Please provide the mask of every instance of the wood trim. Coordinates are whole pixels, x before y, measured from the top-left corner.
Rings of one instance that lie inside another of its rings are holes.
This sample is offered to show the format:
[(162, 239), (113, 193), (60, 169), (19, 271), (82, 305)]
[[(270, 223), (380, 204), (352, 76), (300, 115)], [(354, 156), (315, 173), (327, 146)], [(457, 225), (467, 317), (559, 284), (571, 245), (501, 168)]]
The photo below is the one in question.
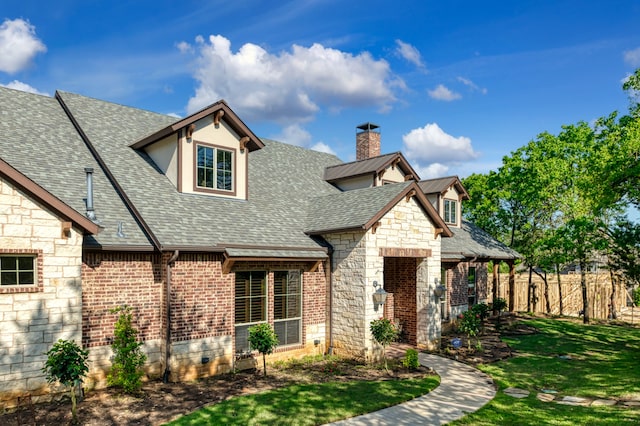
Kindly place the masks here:
[(177, 139), (177, 191), (181, 193), (183, 188), (182, 182), (183, 180), (183, 167), (182, 163), (183, 155), (183, 145), (182, 130), (176, 133)]
[(11, 183), (52, 210), (60, 217), (70, 220), (87, 233), (92, 234), (99, 234), (101, 228), (85, 216), (69, 206), (6, 162), (0, 158), (0, 176), (4, 177)]
[(420, 258), (426, 258), (432, 256), (432, 249), (408, 248), (384, 247), (380, 247), (379, 250), (379, 256), (384, 257), (397, 257)]

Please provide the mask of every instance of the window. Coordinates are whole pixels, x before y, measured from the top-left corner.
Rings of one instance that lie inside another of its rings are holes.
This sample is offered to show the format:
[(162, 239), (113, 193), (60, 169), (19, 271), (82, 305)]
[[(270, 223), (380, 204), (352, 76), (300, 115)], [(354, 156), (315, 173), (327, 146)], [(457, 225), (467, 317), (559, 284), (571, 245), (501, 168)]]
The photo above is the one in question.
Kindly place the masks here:
[[(440, 303), (441, 321), (449, 321), (449, 315), (447, 311), (448, 290), (446, 290), (441, 298)], [(441, 268), (440, 284), (447, 287), (447, 274), (445, 268)]]
[(200, 188), (205, 188), (214, 190), (233, 191), (233, 152), (215, 147), (211, 146), (198, 144), (196, 145), (197, 153), (197, 166), (196, 186)]
[(258, 272), (252, 271), (250, 272), (236, 272), (235, 289), (235, 337), (236, 351), (245, 351), (249, 350), (248, 335), (248, 328), (254, 324), (266, 321), (267, 301), (266, 272), (262, 271)]
[(444, 222), (452, 224), (457, 224), (457, 201), (445, 199), (444, 202)]
[(468, 305), (471, 306), (476, 304), (476, 267), (469, 267), (468, 272)]
[(279, 341), (279, 345), (288, 345), (301, 343), (302, 294), (301, 275), (300, 271), (276, 271), (274, 274), (274, 328)]
[(0, 286), (9, 286), (32, 285), (36, 284), (36, 280), (34, 256), (8, 256), (4, 255), (0, 257)]

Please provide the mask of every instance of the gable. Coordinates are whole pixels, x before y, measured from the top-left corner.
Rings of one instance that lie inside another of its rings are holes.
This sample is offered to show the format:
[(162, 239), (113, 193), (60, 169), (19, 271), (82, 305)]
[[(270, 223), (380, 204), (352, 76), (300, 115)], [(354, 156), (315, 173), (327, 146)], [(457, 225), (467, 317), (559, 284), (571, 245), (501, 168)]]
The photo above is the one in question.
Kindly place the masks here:
[(344, 191), (363, 188), (379, 186), (389, 183), (397, 183), (410, 180), (417, 181), (418, 176), (404, 157), (400, 152), (396, 152), (353, 162), (336, 165), (326, 168), (324, 174), (324, 179)]

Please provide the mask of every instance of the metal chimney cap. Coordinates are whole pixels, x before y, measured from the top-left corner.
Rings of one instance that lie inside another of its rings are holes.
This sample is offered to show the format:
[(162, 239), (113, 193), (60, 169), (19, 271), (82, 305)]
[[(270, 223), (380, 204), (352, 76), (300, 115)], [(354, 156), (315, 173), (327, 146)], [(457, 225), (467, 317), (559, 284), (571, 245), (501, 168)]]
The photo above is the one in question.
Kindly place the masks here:
[(370, 122), (368, 122), (357, 126), (357, 129), (359, 129), (363, 131), (369, 131), (377, 129), (381, 126), (378, 125)]

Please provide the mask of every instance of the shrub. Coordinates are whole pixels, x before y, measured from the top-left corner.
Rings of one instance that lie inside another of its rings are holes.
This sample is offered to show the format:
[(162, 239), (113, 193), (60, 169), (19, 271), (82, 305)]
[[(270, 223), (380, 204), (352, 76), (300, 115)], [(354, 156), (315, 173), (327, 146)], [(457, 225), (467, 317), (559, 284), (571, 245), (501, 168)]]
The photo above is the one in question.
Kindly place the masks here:
[(633, 298), (634, 304), (636, 307), (640, 306), (640, 287), (638, 287), (633, 290)]
[(111, 370), (107, 377), (107, 382), (109, 386), (113, 386), (121, 388), (125, 393), (132, 394), (137, 394), (142, 386), (142, 378), (144, 374), (142, 368), (147, 358), (141, 351), (142, 342), (137, 342), (137, 335), (138, 331), (133, 327), (133, 316), (131, 312), (131, 307), (124, 305), (111, 310), (110, 312), (119, 314), (118, 318), (114, 326), (114, 340), (112, 346), (114, 356)]
[(59, 339), (46, 354), (47, 359), (42, 370), (46, 375), (47, 381), (50, 383), (57, 381), (70, 389), (70, 393), (72, 404), (72, 422), (77, 424), (77, 416), (76, 391), (78, 386), (88, 371), (87, 361), (89, 352), (81, 348), (73, 341)]
[(480, 320), (482, 321), (486, 319), (487, 318), (489, 314), (490, 308), (486, 303), (480, 303), (472, 306), (471, 311), (476, 314), (480, 316)]
[(266, 355), (271, 354), (278, 344), (278, 338), (270, 324), (264, 323), (253, 325), (248, 329), (249, 333), (249, 343), (252, 350), (256, 350), (263, 355), (263, 363), (264, 375), (267, 376), (266, 361)]
[(419, 366), (418, 351), (414, 349), (407, 349), (405, 356), (402, 361), (403, 366), (408, 369), (413, 370), (417, 369)]
[(388, 370), (386, 355), (386, 347), (398, 338), (398, 328), (388, 319), (381, 318), (377, 320), (373, 320), (370, 325), (370, 330), (374, 338), (374, 340), (383, 346), (383, 357), (385, 370)]
[(507, 308), (507, 303), (506, 299), (497, 297), (493, 300), (492, 309), (498, 312), (499, 313)]
[(478, 335), (480, 328), (481, 323), (480, 314), (475, 313), (473, 310), (469, 310), (459, 315), (459, 323), (458, 327), (461, 332), (467, 334), (468, 342), (468, 348), (471, 349), (471, 337)]

